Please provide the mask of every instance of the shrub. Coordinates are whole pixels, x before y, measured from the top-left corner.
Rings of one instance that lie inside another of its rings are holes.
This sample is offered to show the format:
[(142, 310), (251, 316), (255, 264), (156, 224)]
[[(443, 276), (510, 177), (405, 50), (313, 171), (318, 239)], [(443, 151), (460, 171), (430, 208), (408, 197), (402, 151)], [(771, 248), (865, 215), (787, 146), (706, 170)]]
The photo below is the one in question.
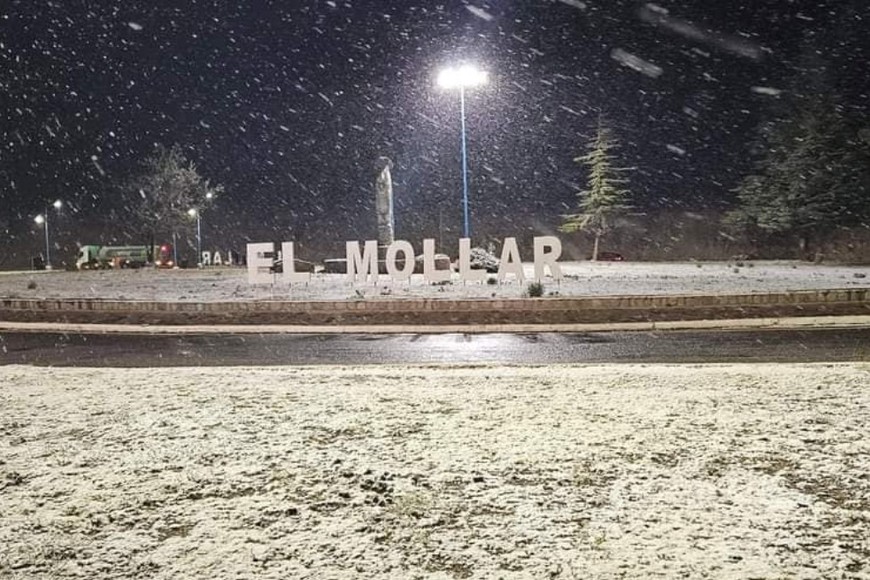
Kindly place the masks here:
[(542, 283), (536, 281), (530, 283), (527, 288), (527, 295), (532, 298), (541, 297), (544, 295), (544, 288)]

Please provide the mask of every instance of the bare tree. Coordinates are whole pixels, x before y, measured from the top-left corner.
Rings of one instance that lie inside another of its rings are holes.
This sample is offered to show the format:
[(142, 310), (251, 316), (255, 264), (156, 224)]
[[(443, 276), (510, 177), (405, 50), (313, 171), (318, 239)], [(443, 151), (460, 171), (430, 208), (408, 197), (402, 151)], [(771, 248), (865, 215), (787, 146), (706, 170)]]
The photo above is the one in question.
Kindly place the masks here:
[(160, 234), (172, 234), (190, 224), (188, 211), (201, 205), (209, 193), (216, 195), (222, 193), (223, 189), (222, 185), (214, 185), (200, 175), (194, 163), (186, 159), (180, 147), (176, 144), (170, 148), (158, 144), (153, 155), (144, 160), (142, 172), (135, 177), (129, 189), (134, 196), (128, 207), (134, 214), (153, 248), (156, 236)]

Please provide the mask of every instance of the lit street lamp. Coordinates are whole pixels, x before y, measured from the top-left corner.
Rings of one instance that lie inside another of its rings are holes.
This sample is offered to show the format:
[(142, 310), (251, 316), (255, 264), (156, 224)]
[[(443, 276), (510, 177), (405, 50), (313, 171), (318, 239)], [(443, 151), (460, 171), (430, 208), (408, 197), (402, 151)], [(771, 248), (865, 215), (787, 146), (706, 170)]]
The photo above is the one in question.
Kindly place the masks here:
[[(192, 218), (196, 218), (197, 228), (197, 263), (198, 267), (202, 267), (202, 250), (201, 219), (201, 215), (202, 209), (190, 208), (187, 213)], [(212, 191), (206, 191), (205, 196), (206, 202), (210, 202), (214, 200), (216, 194)]]
[(197, 237), (197, 266), (200, 267), (202, 266), (201, 237), (201, 218), (200, 211), (194, 208), (188, 209), (188, 215), (193, 218), (196, 217)]
[(461, 117), (461, 145), (463, 189), (464, 238), (470, 238), (468, 195), (467, 158), (465, 116), (465, 89), (483, 85), (488, 81), (488, 74), (471, 65), (464, 65), (457, 68), (450, 68), (442, 70), (438, 77), (437, 82), (442, 89), (459, 89), (460, 93)]
[[(52, 269), (50, 253), (49, 216), (47, 207), (44, 214), (37, 215), (33, 220), (39, 225), (44, 225), (45, 245), (45, 269)], [(63, 202), (59, 199), (53, 202), (52, 206), (58, 211), (62, 208)]]

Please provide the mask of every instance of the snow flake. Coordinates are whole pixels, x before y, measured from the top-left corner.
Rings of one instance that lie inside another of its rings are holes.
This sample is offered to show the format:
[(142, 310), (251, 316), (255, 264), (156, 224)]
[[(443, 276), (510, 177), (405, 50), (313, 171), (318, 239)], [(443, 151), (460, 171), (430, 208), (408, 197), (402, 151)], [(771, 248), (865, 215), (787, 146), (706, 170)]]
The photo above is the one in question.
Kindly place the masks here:
[(106, 175), (106, 173), (98, 161), (98, 159), (97, 155), (91, 155), (91, 160), (94, 166), (102, 177)]
[(581, 116), (579, 115), (584, 114), (564, 105), (560, 105), (559, 107), (560, 109), (565, 111), (576, 116)]
[(757, 94), (773, 96), (777, 96), (781, 94), (782, 90), (771, 87), (758, 86), (754, 86), (750, 88), (752, 92)]
[(583, 10), (587, 9), (587, 4), (579, 0), (558, 0), (564, 4)]
[(464, 6), (475, 16), (482, 19), (486, 21), (490, 21), (494, 19), (494, 16), (485, 10), (481, 8), (471, 5)]
[(623, 65), (649, 77), (656, 78), (662, 75), (664, 71), (662, 68), (620, 48), (616, 48), (610, 53), (612, 58)]

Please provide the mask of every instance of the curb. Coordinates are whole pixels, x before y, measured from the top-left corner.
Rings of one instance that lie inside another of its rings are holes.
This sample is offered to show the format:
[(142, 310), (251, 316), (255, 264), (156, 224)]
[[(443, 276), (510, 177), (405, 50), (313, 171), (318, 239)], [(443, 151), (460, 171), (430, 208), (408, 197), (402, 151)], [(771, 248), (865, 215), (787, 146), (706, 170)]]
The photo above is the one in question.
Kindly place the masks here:
[(437, 299), (429, 298), (320, 301), (173, 302), (76, 299), (0, 299), (0, 321), (97, 324), (196, 325), (363, 326), (467, 326), (655, 323), (676, 321), (746, 319), (823, 316), (857, 316), (870, 314), (870, 288), (747, 294), (647, 295), (494, 299)]
[(153, 326), (133, 324), (88, 324), (21, 322), (0, 322), (0, 332), (39, 333), (180, 335), (237, 334), (478, 334), (501, 333), (553, 333), (564, 332), (579, 333), (602, 332), (700, 331), (709, 330), (727, 331), (750, 330), (807, 330), (828, 328), (870, 328), (870, 315), (863, 316), (770, 318), (681, 321), (636, 323), (529, 325), (510, 324), (504, 325), (485, 325), (399, 326), (395, 325), (355, 326), (209, 325), (167, 325)]

